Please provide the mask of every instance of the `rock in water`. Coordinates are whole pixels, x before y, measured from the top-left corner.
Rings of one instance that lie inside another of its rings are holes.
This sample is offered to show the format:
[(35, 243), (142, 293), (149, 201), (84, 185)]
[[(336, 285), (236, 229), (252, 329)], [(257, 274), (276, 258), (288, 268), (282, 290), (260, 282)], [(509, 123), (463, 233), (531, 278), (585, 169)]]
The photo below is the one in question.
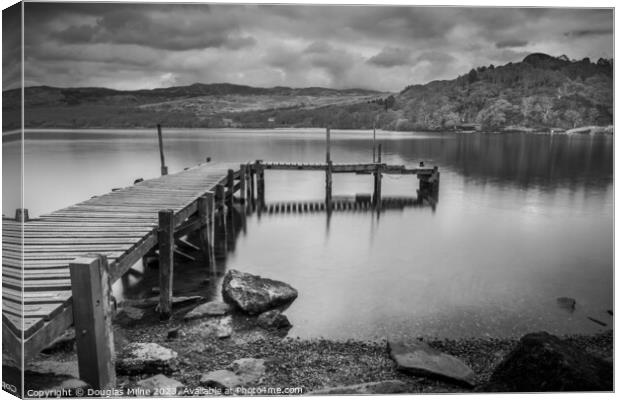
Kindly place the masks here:
[(289, 328), (292, 326), (290, 322), (286, 316), (282, 314), (280, 310), (272, 310), (261, 313), (258, 317), (257, 320), (258, 325), (266, 329), (284, 329)]
[(490, 381), (483, 389), (484, 391), (507, 392), (585, 391), (613, 391), (613, 368), (612, 364), (573, 347), (556, 337), (545, 332), (529, 333), (522, 337), (514, 350), (505, 357), (492, 374)]
[(231, 308), (229, 304), (219, 301), (212, 301), (200, 305), (196, 307), (190, 311), (185, 315), (185, 320), (189, 320), (199, 318), (213, 316), (223, 316), (229, 313)]
[(255, 315), (290, 302), (296, 298), (298, 294), (294, 288), (284, 282), (263, 278), (259, 276), (241, 272), (236, 270), (229, 270), (224, 278), (222, 290), (224, 301), (235, 305), (248, 314)]
[(329, 387), (313, 391), (309, 394), (313, 395), (350, 394), (389, 394), (404, 393), (407, 391), (407, 387), (405, 383), (399, 380), (389, 380), (385, 381), (370, 382), (354, 385), (333, 387)]
[(422, 341), (413, 341), (409, 343), (398, 341), (388, 340), (388, 347), (391, 356), (396, 362), (399, 370), (416, 375), (445, 379), (470, 386), (474, 386), (475, 373), (467, 365), (455, 357), (441, 352), (432, 348)]
[(557, 297), (557, 302), (560, 307), (570, 311), (574, 311), (576, 306), (576, 300), (572, 298), (568, 297), (559, 297), (558, 299)]
[(117, 359), (116, 365), (116, 369), (120, 374), (133, 375), (147, 373), (169, 372), (177, 369), (177, 353), (172, 350), (154, 343), (131, 343), (124, 348), (121, 353), (123, 355)]

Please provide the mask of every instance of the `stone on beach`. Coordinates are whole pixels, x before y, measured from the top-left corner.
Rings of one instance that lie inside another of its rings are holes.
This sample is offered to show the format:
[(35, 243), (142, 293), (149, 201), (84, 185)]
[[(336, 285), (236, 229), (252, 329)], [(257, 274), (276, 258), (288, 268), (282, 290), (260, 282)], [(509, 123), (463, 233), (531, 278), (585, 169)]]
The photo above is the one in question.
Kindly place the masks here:
[(232, 307), (228, 304), (220, 301), (212, 301), (200, 305), (196, 307), (187, 313), (184, 318), (187, 320), (195, 319), (204, 317), (217, 316), (223, 316), (229, 313)]
[(431, 347), (427, 344), (419, 340), (415, 341), (407, 342), (392, 340), (388, 340), (388, 348), (391, 356), (395, 361), (399, 370), (415, 375), (446, 379), (455, 382), (469, 386), (474, 386), (475, 375), (471, 368), (455, 357), (441, 352)]
[(228, 316), (221, 319), (215, 328), (215, 333), (218, 338), (221, 339), (227, 338), (231, 336), (233, 332), (232, 324), (232, 320), (230, 316)]
[(384, 381), (368, 382), (360, 384), (344, 386), (330, 387), (324, 388), (310, 392), (311, 395), (354, 394), (390, 394), (405, 393), (407, 390), (407, 386), (403, 381), (397, 380), (388, 380)]
[(255, 315), (274, 308), (288, 303), (294, 300), (298, 294), (296, 290), (286, 283), (234, 270), (229, 270), (224, 278), (222, 290), (223, 297), (226, 302), (235, 305), (245, 312), (251, 315)]
[(147, 373), (169, 372), (177, 369), (177, 353), (172, 350), (154, 343), (131, 343), (120, 352), (121, 356), (117, 359), (116, 366), (117, 372), (127, 375), (133, 375)]
[(282, 314), (280, 310), (272, 310), (261, 313), (258, 317), (257, 320), (258, 325), (266, 329), (282, 329), (289, 328), (292, 326), (290, 322), (286, 316)]
[(237, 359), (229, 365), (226, 370), (218, 370), (203, 374), (200, 380), (201, 385), (208, 387), (225, 388), (233, 388), (250, 384), (257, 382), (266, 372), (265, 364), (265, 360), (252, 358)]
[(162, 374), (159, 374), (148, 378), (141, 380), (137, 382), (137, 387), (144, 390), (149, 392), (150, 395), (159, 397), (166, 396), (175, 396), (178, 392), (184, 388), (184, 385), (180, 382), (174, 379), (168, 377)]
[(600, 359), (572, 346), (556, 337), (545, 332), (529, 333), (522, 337), (515, 349), (511, 351), (497, 367), (493, 373), (489, 382), (483, 389), (484, 391), (503, 392), (590, 391), (613, 391), (613, 364), (604, 360)]

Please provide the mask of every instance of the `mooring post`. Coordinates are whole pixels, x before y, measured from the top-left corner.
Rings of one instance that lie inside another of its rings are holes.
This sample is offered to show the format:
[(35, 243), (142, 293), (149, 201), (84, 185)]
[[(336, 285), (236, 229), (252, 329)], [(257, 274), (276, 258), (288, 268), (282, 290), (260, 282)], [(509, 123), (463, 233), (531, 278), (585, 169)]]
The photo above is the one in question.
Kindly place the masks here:
[(215, 198), (216, 208), (214, 227), (214, 257), (218, 259), (222, 259), (226, 257), (227, 247), (227, 235), (226, 218), (225, 195), (225, 188), (221, 183), (216, 186)]
[(376, 161), (376, 118), (373, 122), (373, 143), (372, 147), (373, 153), (373, 163), (377, 162)]
[(18, 208), (17, 208), (15, 212), (15, 220), (19, 222), (25, 222), (29, 221), (29, 214), (28, 209)]
[(380, 143), (378, 146), (377, 162), (376, 165), (376, 169), (374, 173), (374, 184), (373, 203), (376, 210), (381, 210), (381, 183), (382, 175), (381, 158), (382, 146)]
[(243, 206), (244, 209), (246, 204), (247, 178), (247, 169), (245, 164), (241, 164), (240, 167), (240, 197), (241, 203)]
[(326, 208), (329, 213), (332, 209), (332, 164), (330, 150), (330, 127), (326, 127), (326, 131), (326, 185), (325, 198)]
[(116, 387), (115, 362), (115, 356), (112, 323), (111, 287), (107, 259), (104, 255), (91, 255), (76, 258), (69, 265), (72, 293), (73, 320), (76, 334), (76, 344), (78, 357), (79, 378), (96, 389), (111, 389)]
[(159, 217), (158, 240), (159, 246), (159, 273), (160, 295), (159, 309), (160, 315), (160, 320), (168, 320), (171, 316), (173, 284), (174, 254), (174, 227), (173, 210), (160, 210), (158, 215)]
[(257, 176), (257, 189), (258, 205), (258, 209), (259, 213), (262, 212), (263, 208), (265, 204), (265, 192), (264, 171), (264, 167), (261, 160), (256, 160)]
[(163, 140), (162, 136), (161, 125), (157, 124), (159, 146), (161, 165), (161, 176), (169, 174), (168, 173), (168, 169), (165, 163), (163, 145)]

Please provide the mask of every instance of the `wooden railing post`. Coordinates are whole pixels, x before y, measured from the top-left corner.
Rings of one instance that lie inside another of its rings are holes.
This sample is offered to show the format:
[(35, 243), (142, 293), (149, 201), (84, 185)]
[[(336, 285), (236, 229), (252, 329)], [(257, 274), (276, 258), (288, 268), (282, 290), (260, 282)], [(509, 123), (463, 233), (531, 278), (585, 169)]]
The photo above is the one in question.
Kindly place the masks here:
[(164, 154), (162, 133), (160, 124), (157, 124), (158, 137), (160, 154), (161, 168), (161, 175), (167, 175), (168, 173), (168, 169), (166, 165), (165, 164)]
[(101, 255), (79, 257), (69, 264), (72, 292), (73, 319), (76, 333), (76, 342), (78, 357), (79, 378), (97, 389), (110, 389), (116, 386), (115, 364), (114, 360), (115, 356), (112, 323), (111, 288), (109, 271), (106, 257)]
[(160, 210), (158, 215), (159, 219), (158, 239), (159, 247), (159, 273), (160, 295), (159, 309), (160, 315), (160, 320), (168, 320), (172, 313), (173, 272), (174, 266), (174, 225), (173, 210)]

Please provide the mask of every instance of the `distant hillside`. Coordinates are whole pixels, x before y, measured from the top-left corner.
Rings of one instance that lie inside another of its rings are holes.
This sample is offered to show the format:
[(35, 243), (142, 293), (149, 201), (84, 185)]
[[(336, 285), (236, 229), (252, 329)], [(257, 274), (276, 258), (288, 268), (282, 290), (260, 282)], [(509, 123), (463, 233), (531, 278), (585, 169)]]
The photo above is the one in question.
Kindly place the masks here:
[[(478, 67), (455, 79), (410, 86), (397, 94), (383, 93), (360, 89), (341, 90), (322, 88), (297, 89), (285, 87), (263, 88), (229, 84), (200, 84), (151, 90), (123, 91), (101, 88), (78, 88), (30, 87), (25, 90), (25, 119), (27, 127), (73, 128), (92, 127), (152, 127), (157, 123), (177, 127), (322, 127), (328, 124), (335, 128), (371, 128), (375, 122), (379, 128), (393, 130), (449, 130), (463, 124), (479, 124), (485, 130), (525, 127), (536, 129), (561, 128), (567, 129), (587, 125), (608, 125), (613, 123), (613, 60), (599, 59), (595, 64), (588, 59), (573, 62), (564, 56), (558, 57), (537, 53), (525, 57), (521, 62), (498, 66)], [(18, 128), (19, 90), (3, 91), (3, 130)]]
[[(85, 87), (77, 88), (60, 88), (45, 86), (25, 88), (25, 123), (27, 128), (61, 128), (108, 127), (113, 128), (136, 127), (150, 127), (159, 122), (167, 126), (190, 127), (208, 127), (239, 126), (233, 119), (227, 118), (226, 114), (278, 109), (310, 109), (320, 107), (354, 104), (382, 96), (380, 92), (362, 89), (347, 89), (341, 90), (317, 87), (303, 88), (276, 87), (272, 88), (259, 88), (225, 83), (219, 84), (203, 84), (197, 83), (192, 85), (148, 90), (122, 91), (104, 88)], [(20, 89), (3, 91), (3, 130), (19, 128), (19, 109)]]

